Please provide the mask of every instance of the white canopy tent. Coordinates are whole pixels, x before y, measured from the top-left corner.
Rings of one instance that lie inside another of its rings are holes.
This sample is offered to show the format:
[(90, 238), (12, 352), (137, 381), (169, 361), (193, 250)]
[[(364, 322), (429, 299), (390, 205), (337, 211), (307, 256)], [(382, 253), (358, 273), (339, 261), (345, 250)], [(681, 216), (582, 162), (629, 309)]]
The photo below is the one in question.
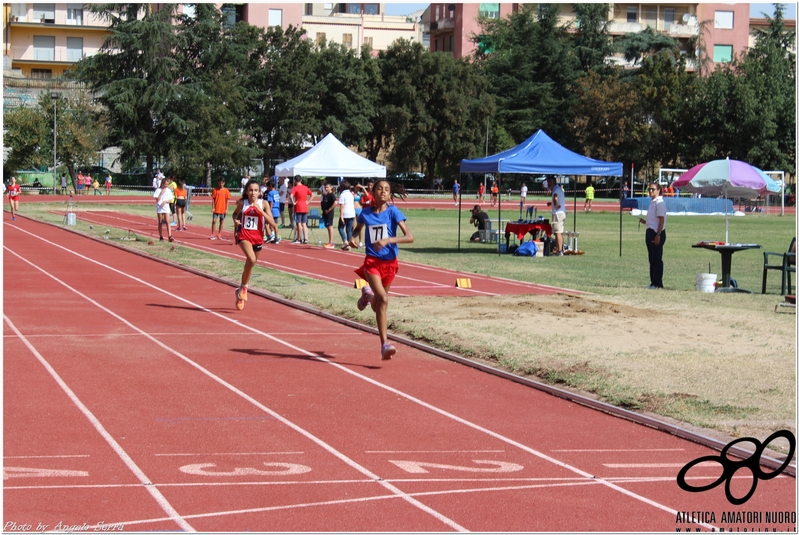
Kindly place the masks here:
[(333, 176), (367, 178), (373, 177), (382, 178), (386, 176), (386, 168), (363, 157), (352, 151), (342, 144), (331, 132), (312, 148), (297, 157), (277, 165), (275, 169), (275, 174), (280, 177), (309, 176)]

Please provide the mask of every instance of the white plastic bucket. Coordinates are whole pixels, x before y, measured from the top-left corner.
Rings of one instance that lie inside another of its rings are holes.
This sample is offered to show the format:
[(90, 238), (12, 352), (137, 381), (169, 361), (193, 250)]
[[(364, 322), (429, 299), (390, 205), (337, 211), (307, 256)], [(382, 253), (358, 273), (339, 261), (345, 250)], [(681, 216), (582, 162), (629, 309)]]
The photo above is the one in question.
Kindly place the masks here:
[(67, 224), (72, 226), (76, 225), (76, 214), (72, 212), (67, 213)]
[(702, 292), (710, 293), (714, 292), (717, 280), (717, 275), (708, 273), (698, 273), (696, 279), (696, 290)]

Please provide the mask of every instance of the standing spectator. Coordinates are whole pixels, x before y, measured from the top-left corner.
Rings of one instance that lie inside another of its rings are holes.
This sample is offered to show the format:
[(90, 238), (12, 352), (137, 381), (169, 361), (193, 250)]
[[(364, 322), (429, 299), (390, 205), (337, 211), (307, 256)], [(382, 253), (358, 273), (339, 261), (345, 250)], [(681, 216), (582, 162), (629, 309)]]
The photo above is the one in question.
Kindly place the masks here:
[(454, 180), (453, 189), (453, 198), (455, 206), (459, 205), (458, 204), (458, 199), (460, 192), (460, 187), (459, 183), (457, 179)]
[(250, 279), (252, 270), (257, 261), (264, 243), (264, 232), (267, 225), (274, 226), (275, 223), (271, 215), (264, 210), (263, 199), (259, 199), (260, 189), (257, 180), (248, 180), (244, 188), (245, 194), (237, 203), (233, 213), (234, 222), (240, 216), (241, 222), (236, 231), (235, 236), (236, 244), (240, 247), (246, 258), (245, 265), (242, 273), (240, 286), (236, 290), (236, 309), (242, 310), (248, 294), (248, 283)]
[(520, 192), (520, 212), (524, 210), (526, 202), (526, 197), (528, 193), (528, 188), (525, 182), (523, 182)]
[(110, 173), (106, 173), (105, 179), (105, 183), (106, 195), (109, 196), (111, 191), (112, 185), (112, 178)]
[(627, 182), (624, 182), (623, 187), (623, 194), (624, 198), (628, 198), (629, 194), (629, 186)]
[(92, 178), (90, 174), (91, 173), (87, 173), (84, 178), (84, 189), (85, 195), (88, 195), (89, 191), (89, 189), (92, 185)]
[(294, 219), (296, 227), (295, 239), (292, 243), (307, 244), (307, 240), (308, 232), (307, 228), (308, 206), (315, 196), (311, 189), (303, 184), (303, 180), (301, 176), (295, 176), (295, 185), (291, 191), (291, 200), (294, 205)]
[(281, 221), (280, 228), (285, 228), (285, 211), (287, 203), (288, 189), (287, 182), (284, 180), (277, 177), (273, 177), (280, 182), (280, 184), (278, 189), (279, 193), (280, 205), (280, 217)]
[(19, 209), (19, 198), (21, 189), (19, 183), (18, 185), (16, 181), (16, 177), (12, 176), (11, 181), (7, 188), (7, 192), (9, 197), (9, 201), (10, 209), (12, 217), (12, 221), (16, 221), (16, 214)]
[(290, 182), (289, 178), (285, 178), (284, 182), (285, 182), (287, 190), (286, 200), (289, 222), (289, 228), (295, 229), (295, 225), (294, 218), (295, 208), (294, 199), (292, 199)]
[(325, 189), (325, 194), (322, 196), (321, 201), (322, 219), (328, 233), (328, 242), (323, 248), (330, 249), (336, 248), (333, 242), (333, 220), (335, 213), (335, 209), (338, 204), (332, 185), (326, 181), (323, 185)]
[(640, 223), (646, 223), (646, 232), (645, 241), (647, 248), (650, 267), (650, 284), (647, 289), (663, 289), (663, 280), (662, 282), (664, 268), (662, 258), (663, 249), (666, 239), (666, 205), (662, 197), (662, 186), (656, 182), (652, 182), (647, 189), (651, 200), (647, 213), (646, 219), (639, 219)]
[(280, 243), (281, 239), (278, 234), (277, 219), (281, 214), (280, 209), (280, 195), (277, 189), (274, 181), (270, 179), (266, 179), (267, 190), (264, 196), (269, 206), (271, 215), (273, 219), (273, 223), (269, 224), (270, 232), (268, 243)]
[(177, 186), (174, 191), (175, 201), (175, 208), (177, 223), (176, 231), (187, 230), (185, 222), (185, 212), (187, 203), (188, 195), (184, 180), (180, 179)]
[(496, 205), (498, 199), (499, 189), (498, 184), (495, 180), (492, 184), (491, 189), (491, 205), (492, 207)]
[[(362, 227), (366, 227), (366, 253), (363, 265), (354, 272), (369, 283), (362, 290), (362, 294), (357, 303), (358, 310), (363, 311), (370, 302), (375, 315), (381, 346), (381, 358), (388, 361), (396, 352), (395, 347), (387, 342), (387, 321), (388, 291), (398, 271), (398, 243), (412, 243), (414, 239), (406, 224), (406, 218), (399, 209), (390, 202), (394, 195), (391, 184), (384, 179), (378, 179), (371, 192), (375, 200), (374, 206), (364, 209), (358, 219), (356, 234)], [(403, 197), (404, 191), (399, 185), (397, 194)], [(403, 237), (397, 237), (397, 226), (403, 233)], [(356, 244), (351, 237), (349, 244), (355, 248)]]
[(167, 179), (163, 179), (159, 189), (154, 193), (153, 197), (156, 198), (156, 209), (158, 225), (159, 239), (160, 241), (164, 241), (163, 234), (163, 226), (166, 226), (168, 235), (168, 241), (173, 242), (174, 240), (172, 236), (171, 229), (167, 216), (170, 212), (169, 206), (174, 196), (171, 189), (169, 187), (169, 183)]
[(76, 195), (82, 195), (82, 191), (84, 186), (84, 177), (81, 171), (78, 171), (77, 177), (76, 180)]
[(478, 193), (477, 197), (480, 205), (482, 206), (484, 204), (484, 200), (485, 186), (483, 182), (481, 182), (478, 188)]
[(558, 184), (554, 176), (549, 175), (546, 180), (548, 187), (551, 191), (552, 195), (552, 200), (546, 204), (551, 207), (552, 211), (551, 227), (556, 240), (556, 245), (551, 254), (554, 256), (563, 256), (563, 235), (566, 217), (565, 200), (565, 196), (562, 187)]
[(353, 224), (355, 217), (354, 197), (350, 189), (350, 185), (347, 180), (343, 180), (340, 185), (340, 192), (338, 202), (340, 210), (340, 217), (338, 226), (338, 230), (343, 241), (342, 250), (349, 250), (352, 236)]
[(61, 176), (61, 193), (62, 195), (67, 193), (67, 182), (66, 173), (62, 173)]
[[(217, 186), (212, 192), (213, 211), (212, 216), (211, 240), (221, 240), (221, 232), (228, 207), (228, 203), (231, 197), (230, 192), (225, 186), (225, 178), (219, 177)], [(214, 234), (217, 218), (219, 220), (218, 233)]]
[(160, 178), (159, 179), (160, 169), (154, 173), (152, 181), (153, 189), (156, 190), (160, 188), (161, 181), (164, 177)]
[(93, 191), (93, 195), (97, 196), (100, 192), (100, 185), (98, 180), (94, 179), (92, 183)]
[(176, 198), (175, 193), (177, 186), (177, 184), (174, 176), (168, 178), (168, 186), (172, 192), (173, 196), (170, 202), (170, 220), (171, 218), (170, 226), (177, 226), (178, 224), (176, 220)]
[(242, 196), (244, 196), (244, 192), (246, 185), (250, 180), (250, 176), (245, 176), (241, 178), (241, 188), (240, 192)]
[(588, 179), (587, 188), (586, 186), (585, 194), (586, 198), (584, 206), (584, 211), (591, 211), (592, 205), (593, 200), (595, 195), (595, 189), (590, 179)]
[[(353, 184), (350, 189), (353, 195), (353, 203), (355, 210), (355, 220), (353, 223), (353, 227), (355, 224), (355, 222), (362, 211), (362, 205), (360, 204), (361, 196), (358, 188), (361, 184)], [(362, 241), (358, 235), (359, 247), (362, 247), (363, 245)]]
[[(365, 188), (363, 185), (358, 184), (360, 198), (356, 201), (361, 205), (361, 210), (358, 210), (356, 205), (356, 220), (362, 209), (370, 206), (374, 206), (374, 198), (370, 193), (373, 187), (374, 183), (373, 179), (369, 179)], [(358, 236), (359, 247), (363, 247), (363, 228)]]

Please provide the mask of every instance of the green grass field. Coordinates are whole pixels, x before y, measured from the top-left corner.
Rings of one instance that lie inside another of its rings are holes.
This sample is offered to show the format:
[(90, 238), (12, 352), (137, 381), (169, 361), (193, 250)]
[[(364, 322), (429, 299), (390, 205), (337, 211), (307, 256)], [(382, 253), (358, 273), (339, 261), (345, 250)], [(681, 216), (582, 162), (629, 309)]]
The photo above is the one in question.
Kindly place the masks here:
[[(741, 251), (733, 256), (732, 275), (741, 287), (754, 291), (750, 294), (708, 294), (695, 291), (696, 273), (720, 273), (720, 254), (690, 246), (701, 240), (724, 241), (725, 219), (721, 216), (669, 216), (667, 223), (667, 241), (664, 247), (665, 291), (648, 291), (648, 267), (643, 224), (639, 230), (638, 217), (623, 214), (621, 254), (619, 240), (619, 213), (577, 213), (578, 245), (585, 255), (537, 258), (498, 255), (496, 245), (467, 242), (475, 227), (469, 225), (469, 212), (460, 212), (460, 251), (458, 247), (459, 220), (457, 211), (403, 209), (416, 242), (401, 247), (401, 260), (569, 288), (594, 294), (580, 299), (571, 296), (419, 297), (391, 300), (389, 312), (390, 330), (472, 358), (591, 395), (623, 407), (648, 412), (732, 436), (764, 437), (779, 428), (796, 429), (796, 315), (773, 312), (779, 301), (779, 272), (770, 272), (767, 295), (760, 295), (764, 251), (785, 251), (795, 233), (796, 217), (753, 214), (729, 219), (730, 242), (762, 244), (762, 250)], [(373, 326), (374, 317), (354, 310), (355, 290), (258, 267), (254, 269), (252, 285)], [(241, 273), (241, 262), (166, 244), (122, 241), (123, 244), (236, 281)], [(61, 225), (65, 205), (24, 204), (22, 213)], [(210, 228), (210, 207), (194, 207), (192, 225)], [(152, 206), (95, 206), (91, 209), (108, 209), (153, 216)], [(100, 237), (106, 230), (78, 222), (77, 230)], [(109, 239), (124, 237), (128, 232), (111, 229)], [(574, 227), (570, 212), (566, 229)]]

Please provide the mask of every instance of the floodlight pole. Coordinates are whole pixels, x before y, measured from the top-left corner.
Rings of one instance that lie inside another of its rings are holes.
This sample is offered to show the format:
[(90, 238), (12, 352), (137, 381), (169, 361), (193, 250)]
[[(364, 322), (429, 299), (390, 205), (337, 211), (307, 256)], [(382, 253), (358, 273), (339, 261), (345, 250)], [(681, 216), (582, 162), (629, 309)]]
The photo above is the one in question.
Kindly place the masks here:
[(53, 194), (56, 194), (57, 166), (57, 150), (56, 146), (57, 140), (57, 101), (59, 97), (58, 93), (54, 91), (51, 92), (51, 97), (53, 101), (54, 117), (54, 135), (53, 156), (54, 160), (53, 173)]

